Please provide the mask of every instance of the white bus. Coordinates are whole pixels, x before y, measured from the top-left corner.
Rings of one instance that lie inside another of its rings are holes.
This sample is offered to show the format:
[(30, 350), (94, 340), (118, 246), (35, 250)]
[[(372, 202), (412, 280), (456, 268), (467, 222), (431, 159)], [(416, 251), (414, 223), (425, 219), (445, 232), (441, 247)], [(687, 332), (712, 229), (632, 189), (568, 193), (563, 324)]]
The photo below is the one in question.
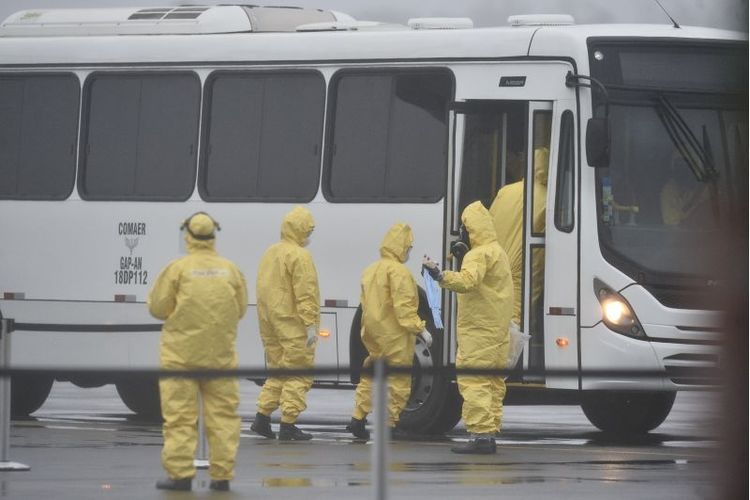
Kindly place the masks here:
[[(411, 224), (416, 241), (410, 268), (417, 275), (423, 252), (439, 258), (447, 269), (455, 266), (448, 249), (457, 236), (461, 209), (478, 198), (489, 207), (501, 186), (534, 176), (533, 151), (549, 148), (546, 199), (527, 183), (522, 213), (502, 215), (523, 218), (522, 328), (532, 339), (510, 383), (509, 399), (534, 391), (536, 400), (576, 402), (599, 429), (645, 433), (665, 420), (677, 390), (703, 387), (694, 375), (715, 364), (723, 328), (716, 290), (730, 272), (721, 256), (733, 211), (748, 209), (740, 187), (747, 184), (747, 35), (711, 29), (652, 25), (575, 25), (568, 16), (518, 16), (507, 27), (474, 29), (468, 19), (413, 19), (405, 26), (357, 21), (343, 14), (310, 9), (214, 6), (129, 9), (27, 10), (10, 16), (0, 27), (0, 312), (20, 325), (12, 337), (12, 367), (156, 368), (160, 325), (149, 316), (144, 300), (158, 271), (181, 251), (180, 221), (198, 210), (208, 211), (222, 226), (217, 249), (241, 266), (250, 286), (250, 309), (238, 332), (241, 368), (265, 366), (254, 307), (257, 264), (264, 249), (278, 239), (281, 217), (297, 203), (310, 207), (317, 224), (310, 248), (319, 271), (323, 328), (329, 332), (316, 349), (319, 366), (357, 366), (361, 359), (358, 306), (360, 272), (375, 258), (385, 229), (398, 220)], [(460, 418), (460, 400), (452, 377), (416, 375), (403, 425), (429, 433), (451, 429)], [(156, 381), (127, 376), (105, 379), (79, 375), (69, 381), (84, 387), (113, 383), (127, 406), (141, 415), (159, 412)], [(452, 367), (456, 353), (454, 296), (443, 294), (443, 332), (435, 331), (426, 303), (421, 309), (437, 340), (431, 349), (417, 345), (415, 363)], [(14, 414), (38, 410), (50, 391), (51, 377), (17, 377), (13, 385)], [(663, 370), (662, 378), (585, 376), (589, 369)], [(351, 387), (357, 375), (317, 377), (320, 386)], [(682, 216), (666, 215), (665, 195), (682, 195)], [(582, 370), (576, 377), (539, 375), (549, 369)], [(546, 205), (546, 224), (532, 224), (532, 209)]]

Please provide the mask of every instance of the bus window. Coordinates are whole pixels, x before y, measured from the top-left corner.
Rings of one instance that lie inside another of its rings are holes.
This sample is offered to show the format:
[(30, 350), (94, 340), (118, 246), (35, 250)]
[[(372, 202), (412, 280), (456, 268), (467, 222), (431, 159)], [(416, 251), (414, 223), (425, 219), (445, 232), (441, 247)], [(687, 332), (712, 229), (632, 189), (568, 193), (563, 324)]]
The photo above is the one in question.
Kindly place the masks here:
[(331, 124), (329, 134), (331, 145), (327, 157), (324, 190), (327, 200), (334, 202), (436, 202), (444, 196), (448, 137), (447, 128), (448, 104), (452, 101), (453, 87), (452, 75), (444, 70), (412, 71), (343, 72), (335, 77), (331, 85)]
[(566, 110), (562, 116), (561, 123), (559, 156), (558, 160), (554, 219), (556, 228), (561, 231), (572, 232), (574, 225), (574, 171), (575, 167), (574, 144), (574, 123), (572, 111)]
[(527, 103), (520, 101), (493, 101), (491, 104), (477, 101), (475, 106), (472, 102), (466, 114), (458, 214), (472, 201), (481, 200), (486, 207), (490, 207), (500, 187), (520, 181), (525, 178)]
[(532, 194), (533, 213), (532, 226), (532, 236), (543, 235), (545, 231), (545, 224), (547, 181), (549, 169), (549, 157), (551, 134), (551, 127), (552, 115), (551, 111), (535, 111), (533, 115), (533, 172), (534, 178)]
[(276, 73), (219, 72), (210, 79), (206, 89), (207, 117), (204, 133), (207, 146), (204, 150), (199, 187), (202, 197), (209, 201), (254, 201), (309, 202), (317, 194), (324, 110), (325, 84), (320, 73), (307, 71)]
[(544, 369), (544, 324), (543, 320), (544, 280), (544, 268), (545, 248), (542, 244), (541, 246), (531, 245), (530, 250), (530, 273), (532, 278), (530, 282), (529, 324), (530, 326), (528, 330), (531, 334), (531, 338), (529, 342), (529, 367), (532, 369)]
[(82, 166), (79, 181), (79, 192), (83, 198), (93, 200), (185, 200), (191, 195), (194, 185), (200, 99), (200, 82), (193, 73), (170, 73), (152, 74), (124, 73), (120, 74), (94, 73), (86, 85), (85, 96), (86, 109), (82, 137)]
[(61, 200), (67, 198), (73, 189), (75, 177), (76, 145), (80, 93), (78, 79), (72, 75), (8, 75), (0, 77), (0, 174), (0, 199), (20, 199)]

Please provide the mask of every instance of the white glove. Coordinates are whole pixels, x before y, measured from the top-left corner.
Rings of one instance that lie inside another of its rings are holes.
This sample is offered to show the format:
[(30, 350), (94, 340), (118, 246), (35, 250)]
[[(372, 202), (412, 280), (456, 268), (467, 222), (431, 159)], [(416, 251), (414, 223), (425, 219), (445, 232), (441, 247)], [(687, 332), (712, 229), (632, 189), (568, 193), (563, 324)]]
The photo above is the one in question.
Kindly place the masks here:
[(420, 336), (423, 341), (428, 348), (432, 346), (433, 340), (432, 335), (427, 331), (426, 330), (422, 332), (421, 331)]
[(430, 269), (438, 268), (438, 264), (428, 256), (424, 254), (422, 264), (426, 267)]
[(318, 329), (316, 325), (312, 325), (307, 328), (307, 342), (306, 344), (308, 348), (313, 346), (317, 343), (318, 337)]
[(437, 262), (433, 261), (428, 255), (424, 255), (423, 262), (423, 267), (435, 281), (442, 281), (443, 277), (443, 274), (438, 265)]

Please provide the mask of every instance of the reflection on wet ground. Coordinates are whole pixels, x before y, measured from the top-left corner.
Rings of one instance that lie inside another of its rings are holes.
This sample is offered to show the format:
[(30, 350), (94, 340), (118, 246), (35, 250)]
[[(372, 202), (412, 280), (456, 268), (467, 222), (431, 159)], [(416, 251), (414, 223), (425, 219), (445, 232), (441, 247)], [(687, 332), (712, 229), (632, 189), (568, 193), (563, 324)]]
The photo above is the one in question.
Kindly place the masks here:
[[(620, 482), (627, 483), (645, 483), (654, 482), (651, 478), (632, 476), (628, 473), (634, 471), (670, 468), (677, 473), (684, 472), (689, 463), (708, 463), (704, 460), (650, 459), (565, 461), (519, 461), (477, 462), (391, 462), (388, 468), (394, 477), (390, 480), (391, 485), (416, 485), (420, 484), (439, 485), (505, 485), (568, 481), (602, 483)], [(367, 486), (369, 481), (356, 481), (321, 477), (324, 470), (369, 472), (369, 464), (330, 463), (325, 465), (264, 463), (259, 466), (266, 469), (281, 469), (287, 472), (307, 472), (305, 476), (281, 477), (264, 477), (260, 484), (265, 487), (318, 487)], [(571, 476), (571, 468), (578, 473)]]
[[(464, 471), (477, 472), (498, 470), (505, 467), (522, 466), (558, 466), (581, 465), (608, 466), (645, 466), (684, 465), (690, 463), (706, 462), (705, 460), (667, 459), (637, 459), (633, 460), (598, 460), (576, 461), (539, 461), (535, 462), (523, 461), (496, 461), (491, 463), (483, 462), (393, 462), (389, 464), (389, 470), (396, 472), (413, 471), (428, 471), (459, 472)], [(336, 468), (348, 468), (352, 470), (365, 471), (369, 470), (369, 464), (328, 463), (323, 465), (311, 464), (263, 463), (259, 466), (271, 469), (282, 469), (292, 471), (312, 471)]]
[[(498, 454), (487, 456), (455, 455), (450, 452), (451, 443), (469, 439), (462, 427), (445, 436), (423, 436), (408, 442), (397, 441), (388, 445), (388, 487), (391, 498), (425, 499), (450, 498), (560, 498), (649, 498), (700, 499), (713, 497), (718, 441), (708, 433), (698, 412), (710, 407), (697, 399), (686, 408), (677, 407), (673, 420), (647, 436), (625, 439), (596, 431), (576, 411), (567, 408), (551, 412), (549, 408), (508, 408), (503, 433), (497, 438)], [(33, 470), (23, 473), (0, 472), (0, 498), (109, 499), (188, 498), (210, 496), (207, 471), (198, 471), (191, 494), (170, 494), (155, 490), (154, 482), (164, 475), (160, 465), (161, 423), (143, 421), (126, 412), (114, 410), (86, 413), (64, 405), (38, 413), (36, 418), (13, 422), (11, 433), (11, 459), (30, 464)], [(373, 496), (372, 443), (353, 442), (342, 421), (313, 414), (299, 426), (315, 435), (313, 441), (304, 443), (285, 443), (264, 439), (249, 431), (253, 409), (245, 409), (236, 474), (230, 493), (221, 498), (347, 499)], [(337, 411), (345, 415), (351, 401), (348, 393)], [(326, 401), (330, 406), (331, 392), (326, 392)]]
[(260, 486), (267, 488), (304, 488), (308, 487), (321, 488), (355, 487), (368, 486), (371, 484), (368, 480), (361, 481), (341, 480), (326, 478), (272, 477), (265, 477), (261, 479)]
[[(641, 436), (620, 436), (599, 432), (560, 432), (554, 433), (549, 431), (539, 431), (536, 435), (525, 432), (506, 432), (496, 439), (499, 447), (506, 445), (573, 446), (620, 448), (647, 447), (710, 448), (717, 446), (717, 441), (709, 436), (694, 436), (681, 434), (653, 433)], [(90, 441), (95, 441), (100, 447), (115, 446), (131, 446), (134, 439), (136, 444), (148, 446), (160, 446), (160, 442), (144, 443), (144, 439), (161, 438), (161, 427), (158, 423), (135, 420), (123, 415), (111, 414), (85, 418), (69, 416), (30, 418), (14, 421), (13, 425), (15, 429), (32, 428), (54, 430), (83, 430), (112, 433), (120, 438), (102, 443), (98, 438), (86, 439), (68, 446), (75, 447), (84, 447), (93, 445)], [(336, 426), (303, 425), (306, 431), (314, 433), (316, 441), (337, 445), (357, 447), (371, 445), (360, 440), (356, 440), (345, 430)], [(469, 438), (465, 431), (458, 430), (442, 436), (413, 435), (402, 442), (392, 442), (390, 446), (398, 446), (410, 443), (433, 446), (456, 442), (466, 442)], [(250, 420), (242, 423), (242, 437), (252, 440), (255, 446), (285, 447), (295, 443), (282, 442), (262, 439), (250, 431)], [(20, 445), (25, 447), (46, 446), (42, 444), (27, 443)]]
[[(619, 441), (614, 444), (596, 433), (574, 433), (567, 437), (531, 439), (527, 435), (503, 438), (496, 456), (460, 456), (449, 453), (450, 441), (441, 440), (391, 443), (388, 449), (388, 487), (392, 498), (493, 498), (506, 495), (524, 498), (550, 497), (564, 491), (571, 497), (605, 498), (612, 495), (611, 487), (616, 484), (619, 498), (704, 498), (712, 491), (713, 447), (676, 448), (664, 445), (672, 441), (695, 442), (690, 436), (666, 433), (630, 445)], [(32, 464), (32, 470), (25, 476), (0, 475), (0, 498), (54, 498), (59, 499), (114, 498), (186, 498), (175, 494), (163, 494), (153, 489), (154, 481), (163, 475), (159, 462), (161, 439), (159, 426), (149, 425), (140, 426), (127, 422), (43, 418), (14, 425), (12, 435), (13, 451), (18, 458)], [(372, 444), (353, 443), (350, 437), (338, 427), (300, 426), (316, 433), (313, 441), (305, 443), (282, 443), (251, 435), (244, 423), (236, 476), (232, 484), (233, 494), (223, 498), (342, 498), (360, 498), (370, 496), (373, 489)], [(193, 494), (208, 494), (206, 471), (198, 471)], [(466, 434), (456, 433), (452, 439), (465, 440)]]

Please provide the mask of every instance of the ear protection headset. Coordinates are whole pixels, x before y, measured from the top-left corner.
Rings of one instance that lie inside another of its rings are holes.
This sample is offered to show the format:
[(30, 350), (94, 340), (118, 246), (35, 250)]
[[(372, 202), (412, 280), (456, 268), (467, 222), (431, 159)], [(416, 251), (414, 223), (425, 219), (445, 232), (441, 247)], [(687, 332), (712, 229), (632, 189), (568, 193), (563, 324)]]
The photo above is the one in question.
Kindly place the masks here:
[(198, 235), (194, 233), (190, 230), (190, 223), (192, 219), (196, 216), (201, 214), (206, 216), (210, 218), (214, 225), (216, 231), (221, 231), (220, 224), (208, 214), (202, 211), (200, 211), (193, 214), (182, 222), (179, 230), (186, 230), (194, 239), (199, 240), (209, 240), (215, 238), (215, 231), (208, 235)]
[(468, 231), (465, 226), (461, 223), (459, 230), (459, 239), (451, 242), (450, 247), (450, 253), (457, 259), (459, 263), (459, 268), (465, 254), (470, 250), (470, 240), (469, 236)]

